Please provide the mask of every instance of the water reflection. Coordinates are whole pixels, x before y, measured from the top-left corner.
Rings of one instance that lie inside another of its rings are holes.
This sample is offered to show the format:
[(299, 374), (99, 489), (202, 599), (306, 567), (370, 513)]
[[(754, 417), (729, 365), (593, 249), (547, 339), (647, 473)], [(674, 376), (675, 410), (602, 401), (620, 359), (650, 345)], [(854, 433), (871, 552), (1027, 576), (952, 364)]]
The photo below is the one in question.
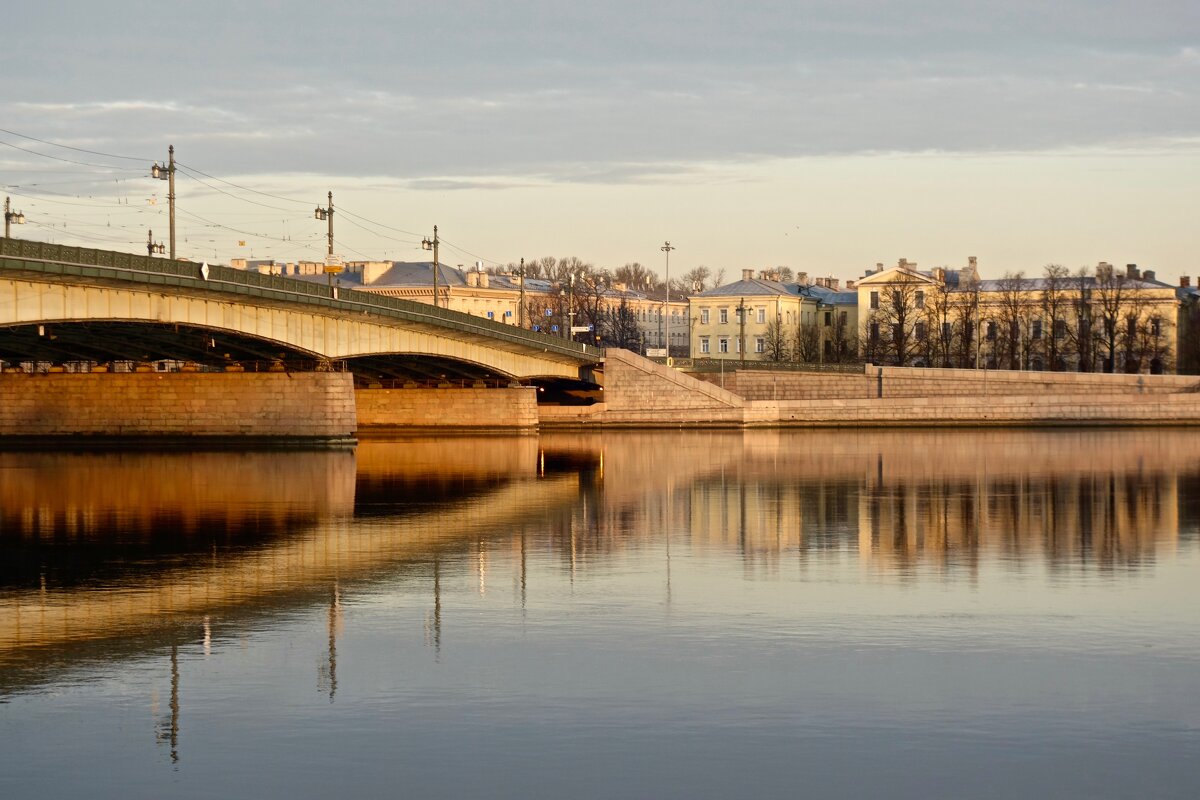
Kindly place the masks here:
[(1158, 566), (1200, 543), (1200, 437), (1185, 431), (949, 431), (589, 433), (365, 442), (354, 452), (155, 454), (0, 453), (0, 702), (71, 682), (114, 664), (157, 663), (167, 707), (153, 706), (155, 739), (173, 765), (187, 762), (181, 729), (196, 725), (187, 695), (212, 690), (188, 663), (248, 646), (299, 618), (320, 620), (302, 646), (310, 661), (305, 684), (328, 704), (363, 701), (365, 664), (346, 640), (365, 620), (346, 611), (378, 593), (400, 593), (421, 612), (418, 631), (388, 631), (392, 639), (415, 638), (439, 667), (446, 655), (471, 646), (455, 633), (473, 627), (461, 609), (512, 602), (497, 626), (525, 625), (531, 605), (544, 621), (549, 607), (572, 629), (603, 631), (592, 609), (575, 607), (574, 591), (602, 586), (611, 597), (644, 597), (702, 628), (706, 645), (750, 630), (741, 618), (733, 628), (698, 613), (737, 615), (757, 602), (746, 586), (783, 586), (782, 600), (759, 615), (783, 614), (773, 630), (790, 630), (798, 603), (786, 591), (800, 580), (843, 582), (862, 595), (898, 582), (902, 589), (948, 584), (974, 592), (984, 573), (1040, 574), (1049, 586), (1098, 575), (1118, 589), (1153, 575)]

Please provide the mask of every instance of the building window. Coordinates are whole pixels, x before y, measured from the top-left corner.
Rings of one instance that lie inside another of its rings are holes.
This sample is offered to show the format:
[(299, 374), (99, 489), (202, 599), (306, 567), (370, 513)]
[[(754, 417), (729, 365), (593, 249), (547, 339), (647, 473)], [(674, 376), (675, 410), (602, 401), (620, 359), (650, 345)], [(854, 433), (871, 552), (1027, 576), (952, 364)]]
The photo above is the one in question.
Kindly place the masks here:
[(755, 352), (760, 354), (765, 352), (765, 343), (764, 338), (760, 337), (756, 337), (755, 342)]
[(1039, 319), (1034, 319), (1032, 325), (1032, 330), (1031, 335), (1034, 340), (1040, 340), (1042, 337), (1042, 321)]
[(824, 314), (824, 325), (829, 328), (832, 324), (832, 312), (826, 311)]
[(727, 337), (720, 337), (718, 344), (718, 349), (719, 353), (729, 353), (729, 341)]
[(947, 322), (943, 322), (941, 328), (941, 334), (944, 342), (949, 343), (952, 336), (952, 323)]
[(879, 295), (878, 291), (871, 291), (870, 294), (870, 309), (879, 309)]
[(706, 337), (700, 339), (700, 352), (703, 354), (710, 354), (710, 340)]
[(869, 335), (872, 343), (877, 343), (879, 339), (879, 322), (872, 322), (870, 325), (870, 330)]
[(720, 308), (719, 311), (719, 323), (723, 325), (728, 323), (728, 308)]
[(700, 314), (700, 324), (706, 325), (709, 324), (709, 308), (702, 308)]
[(757, 324), (765, 324), (765, 308), (759, 307), (757, 310)]
[(915, 333), (918, 341), (925, 341), (927, 333), (927, 327), (925, 322), (918, 322), (915, 326)]
[(994, 321), (988, 321), (986, 324), (986, 338), (990, 341), (995, 341), (997, 337), (997, 327)]
[(1159, 317), (1154, 317), (1149, 320), (1150, 326), (1150, 334), (1155, 337), (1161, 336), (1161, 321)]
[(915, 294), (915, 301), (917, 309), (924, 309), (925, 305), (925, 295), (924, 291), (918, 290)]
[(1137, 319), (1131, 316), (1127, 321), (1127, 336), (1132, 339), (1137, 336)]
[(1054, 320), (1053, 323), (1054, 339), (1062, 339), (1066, 336), (1067, 328), (1065, 320)]

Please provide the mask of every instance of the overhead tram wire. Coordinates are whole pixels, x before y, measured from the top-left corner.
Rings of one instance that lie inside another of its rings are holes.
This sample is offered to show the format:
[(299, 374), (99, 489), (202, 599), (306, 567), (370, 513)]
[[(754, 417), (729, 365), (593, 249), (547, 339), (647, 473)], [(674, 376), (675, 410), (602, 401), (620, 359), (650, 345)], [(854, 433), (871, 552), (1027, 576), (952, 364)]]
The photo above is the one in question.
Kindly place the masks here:
[(47, 153), (43, 153), (0, 140), (1, 145), (36, 156), (61, 162), (121, 172), (129, 172), (145, 174), (146, 170), (105, 164), (97, 164), (58, 157)]
[(204, 174), (194, 170), (183, 166), (176, 162), (176, 168), (190, 178), (211, 189), (224, 195), (239, 201), (286, 213), (292, 213), (293, 210), (270, 205), (236, 195), (211, 184), (191, 173)]
[(0, 133), (6, 134), (52, 146), (83, 153), (122, 160), (128, 160), (143, 163), (152, 159), (145, 158), (125, 156), (71, 146), (31, 136), (3, 128), (0, 128)]
[[(221, 183), (249, 192), (263, 196), (307, 206), (312, 203), (308, 200), (302, 200), (266, 192), (247, 187), (210, 174), (196, 168), (185, 165), (180, 162), (176, 161), (176, 167), (185, 169)], [(337, 211), (342, 212), (340, 208)]]

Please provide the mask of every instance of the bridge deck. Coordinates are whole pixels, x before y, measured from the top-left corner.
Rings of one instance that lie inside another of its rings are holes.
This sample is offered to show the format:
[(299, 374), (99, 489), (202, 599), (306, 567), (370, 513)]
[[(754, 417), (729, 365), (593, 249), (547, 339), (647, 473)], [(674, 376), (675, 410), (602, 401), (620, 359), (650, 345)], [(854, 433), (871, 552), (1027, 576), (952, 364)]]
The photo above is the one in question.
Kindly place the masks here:
[(335, 312), (375, 315), (404, 322), (435, 327), (492, 339), (506, 344), (588, 364), (598, 362), (603, 356), (602, 349), (414, 301), (340, 288), (335, 292), (330, 286), (286, 277), (263, 275), (218, 265), (208, 265), (208, 278), (201, 277), (201, 263), (153, 258), (136, 254), (50, 244), (25, 240), (0, 238), (0, 269), (108, 282), (156, 285), (196, 291), (218, 292), (277, 302), (292, 303), (321, 309), (324, 313)]

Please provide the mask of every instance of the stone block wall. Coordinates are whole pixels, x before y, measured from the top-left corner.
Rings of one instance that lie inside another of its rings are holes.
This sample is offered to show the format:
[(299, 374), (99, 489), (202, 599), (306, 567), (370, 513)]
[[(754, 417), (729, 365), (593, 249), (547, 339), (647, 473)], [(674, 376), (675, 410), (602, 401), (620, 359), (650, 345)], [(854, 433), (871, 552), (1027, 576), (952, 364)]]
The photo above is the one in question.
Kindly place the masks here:
[(863, 374), (853, 375), (830, 373), (751, 370), (698, 374), (694, 377), (719, 385), (750, 401), (768, 401), (875, 398), (879, 396), (882, 376), (882, 397), (887, 398), (950, 397), (985, 396), (990, 397), (1065, 394), (1138, 395), (1149, 394), (1170, 394), (1200, 388), (1200, 379), (1193, 376), (1084, 373), (882, 367), (868, 366)]
[(11, 372), (0, 374), (0, 437), (120, 438), (125, 439), (227, 439), (336, 440), (352, 438), (356, 427), (352, 375), (345, 373), (69, 373), (32, 374)]
[(356, 389), (355, 396), (359, 432), (363, 434), (400, 429), (454, 429), (505, 430), (536, 429), (539, 421), (536, 397), (537, 390), (533, 387), (513, 388), (446, 388)]

